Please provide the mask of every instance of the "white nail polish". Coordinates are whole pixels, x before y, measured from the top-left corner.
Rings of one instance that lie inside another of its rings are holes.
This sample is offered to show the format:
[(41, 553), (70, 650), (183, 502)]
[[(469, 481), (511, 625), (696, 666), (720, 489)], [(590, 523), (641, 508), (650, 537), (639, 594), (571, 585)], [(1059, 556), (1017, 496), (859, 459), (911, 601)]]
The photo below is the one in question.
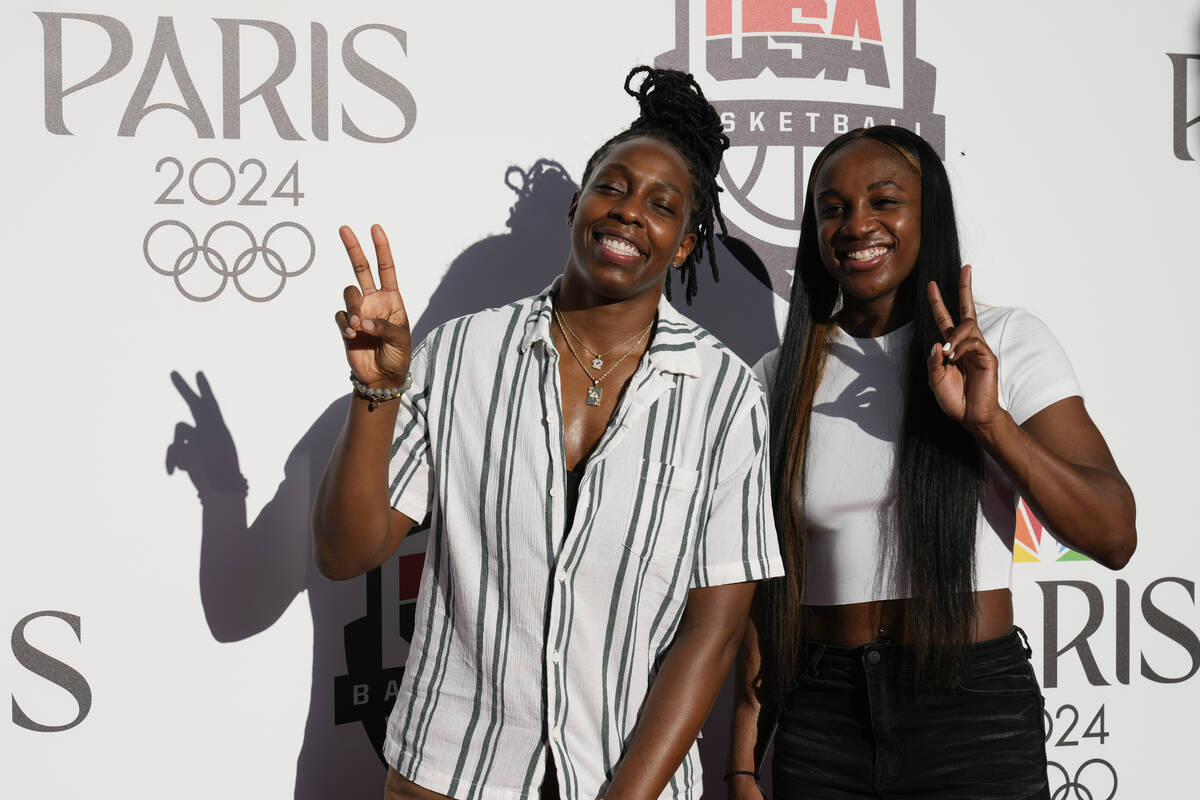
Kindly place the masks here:
[(951, 351), (951, 343), (947, 342), (943, 344), (942, 348), (943, 352), (950, 353)]
[(936, 354), (938, 350), (938, 345), (935, 343), (932, 347), (930, 353), (930, 357), (934, 357)]

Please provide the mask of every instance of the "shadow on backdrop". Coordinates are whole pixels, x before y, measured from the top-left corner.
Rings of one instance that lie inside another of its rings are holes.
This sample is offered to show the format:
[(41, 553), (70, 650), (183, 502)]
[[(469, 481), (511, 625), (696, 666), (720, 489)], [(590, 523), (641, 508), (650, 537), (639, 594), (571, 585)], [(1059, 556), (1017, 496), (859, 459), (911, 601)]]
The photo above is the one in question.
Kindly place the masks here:
[(756, 253), (742, 240), (731, 236), (723, 241), (715, 241), (720, 280), (714, 283), (708, 264), (699, 265), (699, 289), (690, 307), (683, 300), (683, 287), (676, 281), (673, 286), (675, 307), (712, 333), (751, 366), (765, 353), (779, 344), (771, 283), (766, 267)]
[(413, 329), (413, 341), (420, 342), (434, 328), (451, 319), (535, 294), (545, 288), (562, 269), (567, 255), (567, 212), (577, 185), (558, 162), (539, 158), (527, 171), (512, 165), (505, 173), (505, 184), (518, 195), (507, 220), (508, 234), (487, 238), (470, 246), (453, 261)]
[[(345, 418), (349, 394), (334, 400), (303, 434), (286, 459), (283, 478), (274, 495), (251, 522), (246, 509), (247, 486), (240, 470), (237, 447), (206, 376), (198, 372), (194, 390), (177, 371), (170, 378), (192, 413), (193, 423), (179, 422), (166, 454), (166, 469), (185, 471), (199, 492), (202, 526), (199, 590), (209, 630), (218, 642), (237, 642), (269, 629), (301, 592), (307, 595), (313, 626), (310, 693), (305, 733), (297, 759), (294, 797), (298, 800), (379, 798), (386, 770), (379, 752), (413, 629), (413, 612), (426, 538), (423, 525), (408, 536), (397, 555), (367, 575), (341, 583), (327, 580), (316, 571), (311, 554), (309, 516), (316, 488)], [(541, 158), (527, 170), (510, 166), (504, 182), (518, 195), (507, 221), (508, 233), (475, 242), (453, 261), (414, 328), (415, 342), (449, 319), (536, 293), (560, 272), (567, 253), (566, 212), (577, 185), (557, 162)], [(735, 240), (717, 247), (723, 278), (716, 286), (705, 275), (694, 307), (678, 306), (751, 363), (777, 343), (772, 296), (765, 269), (746, 245)], [(720, 792), (731, 697), (728, 683), (707, 723), (701, 745), (706, 792)]]

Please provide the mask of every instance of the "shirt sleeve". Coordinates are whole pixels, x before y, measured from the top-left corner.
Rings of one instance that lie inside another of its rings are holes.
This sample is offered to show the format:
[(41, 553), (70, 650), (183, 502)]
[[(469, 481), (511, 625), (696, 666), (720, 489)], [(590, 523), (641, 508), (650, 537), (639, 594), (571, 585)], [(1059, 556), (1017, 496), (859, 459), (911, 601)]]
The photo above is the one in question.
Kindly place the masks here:
[(410, 365), (411, 385), (399, 398), (399, 407), (389, 465), (389, 494), (392, 507), (419, 523), (424, 519), (432, 500), (434, 486), (427, 414), (428, 410), (430, 376), (428, 349), (423, 343), (414, 353)]
[(999, 362), (999, 385), (1000, 403), (1019, 425), (1050, 405), (1067, 397), (1082, 396), (1081, 388), (1065, 351), (1049, 329), (1039, 318), (1022, 309), (1013, 309), (1003, 319), (994, 349)]
[(772, 397), (775, 374), (780, 353), (780, 348), (775, 348), (762, 356), (753, 368), (753, 372), (760, 382), (769, 404)]
[(759, 580), (784, 575), (770, 498), (769, 436), (766, 401), (756, 381), (752, 381), (755, 399), (738, 413), (731, 424), (716, 463), (717, 477), (708, 514), (702, 530), (690, 584), (691, 588)]

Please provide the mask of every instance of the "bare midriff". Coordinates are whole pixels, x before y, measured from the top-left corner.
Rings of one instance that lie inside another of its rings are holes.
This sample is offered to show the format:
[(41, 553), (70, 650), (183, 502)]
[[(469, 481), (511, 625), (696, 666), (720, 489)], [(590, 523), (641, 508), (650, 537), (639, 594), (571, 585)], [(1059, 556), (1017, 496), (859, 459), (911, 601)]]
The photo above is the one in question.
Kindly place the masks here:
[[(840, 646), (852, 647), (883, 639), (901, 643), (912, 643), (906, 620), (907, 600), (896, 599), (830, 606), (807, 606), (807, 637), (811, 641)], [(1007, 634), (1013, 626), (1012, 596), (1008, 588), (976, 592), (977, 614), (974, 641), (984, 641), (1001, 637)]]

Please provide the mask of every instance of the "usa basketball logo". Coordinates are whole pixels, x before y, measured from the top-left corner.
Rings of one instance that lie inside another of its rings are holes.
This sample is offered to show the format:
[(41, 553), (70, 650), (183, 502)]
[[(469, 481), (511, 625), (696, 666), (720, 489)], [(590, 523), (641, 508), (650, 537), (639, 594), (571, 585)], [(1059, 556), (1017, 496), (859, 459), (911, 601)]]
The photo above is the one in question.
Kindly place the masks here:
[[(365, 576), (366, 614), (344, 626), (344, 642), (347, 673), (335, 677), (333, 690), (334, 725), (360, 723), (365, 730), (375, 753), (381, 760), (388, 718), (396, 701), (405, 670), (403, 663), (389, 664), (384, 652), (389, 649), (384, 639), (402, 638), (406, 651), (414, 636), (416, 600), (425, 558), (424, 552), (398, 556), (395, 565), (397, 595), (388, 597), (384, 590), (384, 567), (378, 567)], [(419, 534), (428, 529), (424, 522), (408, 535)], [(397, 623), (392, 627), (384, 623)]]
[(722, 205), (732, 236), (748, 241), (762, 259), (774, 291), (788, 297), (809, 164), (819, 148), (838, 135), (853, 128), (894, 123), (919, 133), (944, 157), (945, 119), (933, 113), (936, 69), (916, 56), (916, 0), (901, 3), (863, 0), (676, 0), (676, 48), (657, 57), (655, 64), (692, 73), (720, 115), (731, 144), (719, 176), (726, 192)]

